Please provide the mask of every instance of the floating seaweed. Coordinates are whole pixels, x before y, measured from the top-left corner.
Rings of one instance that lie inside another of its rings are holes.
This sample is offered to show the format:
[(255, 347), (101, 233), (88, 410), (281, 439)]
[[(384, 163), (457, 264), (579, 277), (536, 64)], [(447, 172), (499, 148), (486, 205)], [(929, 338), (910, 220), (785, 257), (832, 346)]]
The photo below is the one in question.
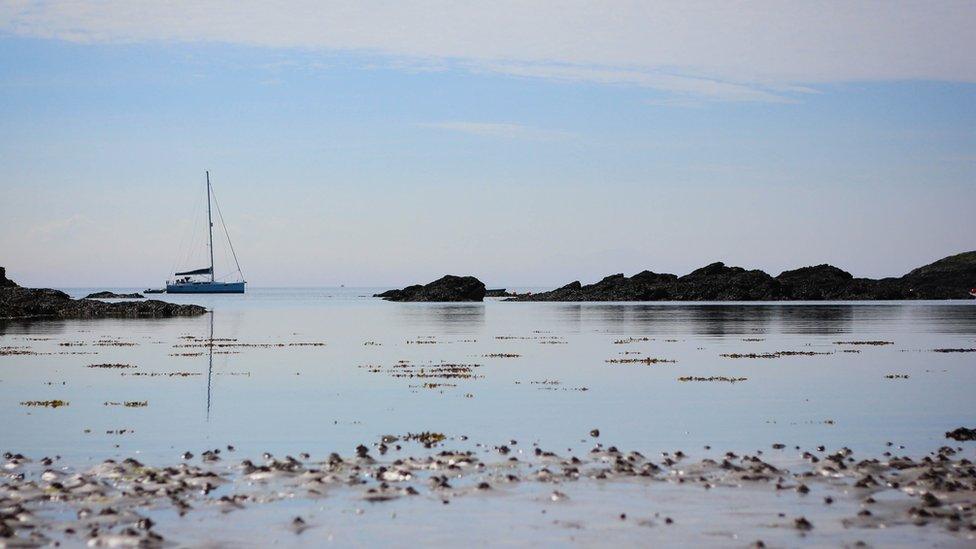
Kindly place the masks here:
[(500, 340), (555, 340), (562, 339), (558, 336), (548, 336), (539, 335), (535, 336), (495, 336), (495, 339)]
[(138, 372), (127, 374), (123, 372), (122, 375), (140, 376), (149, 377), (182, 377), (199, 376), (203, 374), (199, 373), (179, 371), (177, 372)]
[(643, 358), (614, 358), (608, 359), (604, 362), (611, 364), (641, 364), (650, 365), (662, 363), (675, 363), (677, 360), (649, 357)]
[(769, 353), (726, 353), (719, 355), (722, 357), (736, 359), (769, 359), (778, 358), (786, 356), (808, 356), (827, 355), (834, 354), (831, 352), (804, 351), (786, 350), (788, 351), (780, 351)]
[(684, 376), (677, 378), (678, 381), (685, 382), (693, 381), (698, 382), (726, 382), (733, 383), (745, 381), (749, 378), (743, 377), (711, 376), (705, 377), (697, 376)]
[(481, 364), (435, 363), (429, 363), (421, 365), (415, 364), (405, 360), (400, 360), (389, 368), (385, 369), (376, 365), (360, 365), (359, 367), (365, 369), (371, 373), (385, 373), (394, 378), (423, 379), (474, 379), (484, 377), (474, 373), (476, 368), (480, 368)]
[(106, 363), (102, 364), (92, 364), (87, 366), (88, 368), (111, 369), (126, 369), (137, 368), (137, 366), (128, 364), (116, 363)]
[(217, 348), (221, 349), (234, 348), (274, 348), (297, 347), (311, 346), (316, 347), (326, 346), (325, 342), (294, 342), (286, 343), (282, 342), (274, 343), (241, 343), (234, 339), (227, 339), (225, 340), (215, 339), (213, 340), (195, 340), (191, 343), (186, 343), (173, 345), (173, 348)]
[(22, 347), (7, 346), (3, 347), (0, 347), (0, 356), (30, 355), (38, 355), (42, 353), (36, 352), (27, 347)]
[(98, 346), (129, 347), (139, 345), (136, 343), (116, 340), (106, 339), (96, 341), (93, 345)]
[(627, 337), (629, 338), (619, 339), (612, 342), (618, 345), (635, 343), (640, 342), (644, 342), (651, 341), (651, 339), (647, 337)]
[(418, 433), (408, 433), (400, 437), (402, 440), (415, 441), (419, 442), (425, 446), (429, 447), (434, 444), (444, 441), (447, 437), (442, 433), (425, 431)]
[(835, 341), (834, 344), (837, 345), (863, 345), (878, 346), (891, 345), (895, 342), (880, 340), (857, 340), (855, 341)]
[(69, 406), (70, 403), (66, 401), (58, 399), (53, 400), (38, 400), (26, 401), (20, 402), (20, 405), (30, 407), (40, 407), (57, 408), (67, 406)]

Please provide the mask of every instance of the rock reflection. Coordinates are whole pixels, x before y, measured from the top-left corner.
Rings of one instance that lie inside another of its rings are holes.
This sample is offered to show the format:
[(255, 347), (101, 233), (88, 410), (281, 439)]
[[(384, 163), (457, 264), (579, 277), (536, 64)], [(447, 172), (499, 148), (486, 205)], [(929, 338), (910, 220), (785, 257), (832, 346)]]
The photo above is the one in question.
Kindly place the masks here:
[(409, 304), (398, 304), (396, 311), (397, 316), (411, 326), (442, 331), (446, 333), (468, 333), (478, 331), (485, 325), (485, 305), (481, 303), (453, 303), (449, 304), (435, 303), (411, 303)]
[(555, 320), (567, 331), (580, 331), (589, 328), (611, 333), (671, 335), (738, 336), (753, 336), (766, 333), (804, 335), (853, 333), (860, 330), (918, 322), (934, 325), (939, 333), (963, 334), (976, 332), (976, 307), (972, 303), (944, 304), (915, 304), (906, 307), (903, 303), (836, 303), (773, 303), (761, 304), (673, 303), (651, 304), (622, 303), (546, 304)]

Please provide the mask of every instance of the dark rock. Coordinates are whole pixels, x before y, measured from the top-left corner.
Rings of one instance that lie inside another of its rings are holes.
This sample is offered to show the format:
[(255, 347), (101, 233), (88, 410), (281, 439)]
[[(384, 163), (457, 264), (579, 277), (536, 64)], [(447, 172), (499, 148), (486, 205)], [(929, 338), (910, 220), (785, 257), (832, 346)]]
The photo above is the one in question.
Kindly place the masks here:
[(919, 299), (965, 299), (970, 297), (969, 292), (976, 284), (976, 250), (947, 257), (925, 266), (915, 269), (900, 279), (901, 284), (908, 298)]
[(813, 524), (804, 517), (799, 517), (794, 520), (794, 527), (799, 530), (804, 531), (808, 531), (813, 529)]
[(63, 292), (51, 289), (36, 289), (16, 287), (2, 287), (0, 291), (0, 319), (58, 319), (120, 317), (126, 318), (151, 317), (194, 316), (206, 313), (205, 307), (195, 305), (179, 305), (156, 300), (149, 300), (141, 302), (109, 303), (89, 299), (74, 300)]
[(19, 287), (16, 283), (6, 278), (5, 268), (0, 266), (0, 288)]
[(390, 290), (373, 296), (390, 301), (429, 302), (482, 302), (486, 292), (485, 285), (475, 277), (469, 276), (462, 277), (451, 275), (447, 275), (426, 285), (417, 285), (409, 286), (400, 290)]
[(89, 294), (83, 299), (145, 299), (144, 295), (137, 293), (121, 294), (108, 291), (102, 291)]
[(840, 294), (851, 285), (853, 278), (851, 274), (831, 265), (823, 264), (817, 266), (805, 267), (795, 270), (785, 271), (775, 278), (783, 285), (786, 293), (796, 300), (822, 300), (837, 299)]
[(760, 270), (746, 270), (740, 267), (730, 267), (718, 262), (696, 270), (689, 274), (679, 278), (673, 299), (685, 301), (733, 301), (776, 300), (784, 298), (782, 286), (777, 280)]
[(959, 441), (972, 441), (976, 440), (976, 429), (969, 429), (964, 427), (960, 427), (952, 431), (945, 433), (945, 437)]
[(853, 277), (850, 273), (826, 264), (785, 271), (775, 278), (762, 271), (727, 266), (720, 262), (713, 263), (681, 277), (644, 271), (629, 278), (621, 274), (611, 275), (594, 284), (584, 285), (577, 281), (551, 291), (517, 296), (509, 300), (518, 301), (750, 301), (807, 300), (889, 300), (912, 299), (965, 299), (976, 282), (976, 251), (951, 256), (914, 270), (901, 278), (870, 279)]
[(675, 274), (659, 274), (648, 271), (644, 271), (628, 278), (621, 274), (611, 275), (594, 284), (583, 286), (578, 280), (552, 291), (535, 294), (527, 294), (518, 296), (512, 300), (531, 301), (648, 301), (672, 299), (672, 290), (678, 278)]

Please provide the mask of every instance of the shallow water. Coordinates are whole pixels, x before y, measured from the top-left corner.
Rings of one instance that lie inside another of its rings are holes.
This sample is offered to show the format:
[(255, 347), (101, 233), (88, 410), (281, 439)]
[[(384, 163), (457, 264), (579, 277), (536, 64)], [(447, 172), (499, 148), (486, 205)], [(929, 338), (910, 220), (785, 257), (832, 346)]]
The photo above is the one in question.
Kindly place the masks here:
[[(359, 444), (372, 445), (383, 435), (435, 431), (449, 436), (452, 450), (517, 441), (526, 449), (533, 443), (561, 453), (585, 453), (593, 444), (588, 431), (599, 427), (600, 441), (649, 455), (680, 449), (691, 455), (705, 455), (704, 446), (745, 453), (777, 443), (806, 448), (822, 444), (877, 456), (894, 444), (902, 454), (921, 456), (945, 443), (944, 432), (976, 420), (976, 353), (937, 353), (934, 348), (976, 348), (976, 302), (764, 303), (722, 304), (554, 303), (400, 304), (368, 298), (375, 289), (250, 289), (245, 296), (161, 296), (170, 301), (205, 304), (214, 312), (197, 318), (9, 323), (0, 326), (0, 347), (26, 348), (40, 354), (0, 356), (0, 449), (33, 456), (60, 455), (64, 464), (80, 465), (131, 455), (147, 463), (173, 464), (181, 453), (235, 444), (239, 456), (350, 453)], [(508, 521), (519, 537), (502, 541), (558, 542), (569, 538), (601, 545), (600, 528), (621, 529), (613, 522), (575, 532), (489, 499), (465, 501), (473, 513), (512, 514)], [(452, 539), (450, 521), (423, 522), (415, 507), (400, 501), (389, 511), (410, 517), (414, 528), (437, 530), (445, 543)], [(590, 507), (632, 497), (644, 487), (588, 487)], [(734, 496), (673, 501), (673, 507), (713, 505), (732, 527)], [(472, 365), (469, 378), (395, 377), (407, 372), (428, 374), (442, 363)], [(728, 358), (722, 354), (776, 353), (784, 351), (827, 353), (766, 358)], [(24, 401), (62, 399), (70, 404), (56, 409), (23, 406)], [(749, 542), (722, 532), (695, 542)], [(684, 376), (746, 378), (739, 382), (678, 380)], [(606, 361), (648, 357), (675, 362), (615, 364)], [(660, 539), (645, 533), (627, 530), (619, 541)], [(101, 363), (124, 363), (136, 368), (114, 369), (87, 368)], [(104, 404), (129, 401), (146, 401), (144, 408)], [(575, 508), (581, 521), (593, 509), (580, 503)], [(329, 531), (341, 541), (349, 533), (337, 525)], [(837, 344), (852, 341), (887, 341), (887, 345)], [(363, 541), (385, 539), (381, 528)], [(73, 289), (72, 297), (86, 296), (90, 289)], [(973, 443), (965, 443), (966, 457), (973, 458)]]

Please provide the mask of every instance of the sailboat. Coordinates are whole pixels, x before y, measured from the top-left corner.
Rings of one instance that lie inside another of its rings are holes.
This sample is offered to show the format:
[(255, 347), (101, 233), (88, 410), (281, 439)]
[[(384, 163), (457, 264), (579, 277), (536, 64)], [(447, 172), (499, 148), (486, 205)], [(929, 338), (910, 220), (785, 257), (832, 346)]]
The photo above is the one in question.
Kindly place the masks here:
[(206, 174), (207, 192), (207, 217), (208, 225), (210, 266), (207, 267), (175, 272), (172, 280), (167, 281), (166, 288), (166, 293), (245, 293), (245, 281), (228, 233), (218, 206), (218, 212), (231, 251), (241, 280), (232, 282), (224, 281), (218, 281), (215, 276), (214, 267), (213, 236), (213, 223), (211, 209), (211, 202), (216, 202), (212, 189), (209, 176), (209, 170)]

